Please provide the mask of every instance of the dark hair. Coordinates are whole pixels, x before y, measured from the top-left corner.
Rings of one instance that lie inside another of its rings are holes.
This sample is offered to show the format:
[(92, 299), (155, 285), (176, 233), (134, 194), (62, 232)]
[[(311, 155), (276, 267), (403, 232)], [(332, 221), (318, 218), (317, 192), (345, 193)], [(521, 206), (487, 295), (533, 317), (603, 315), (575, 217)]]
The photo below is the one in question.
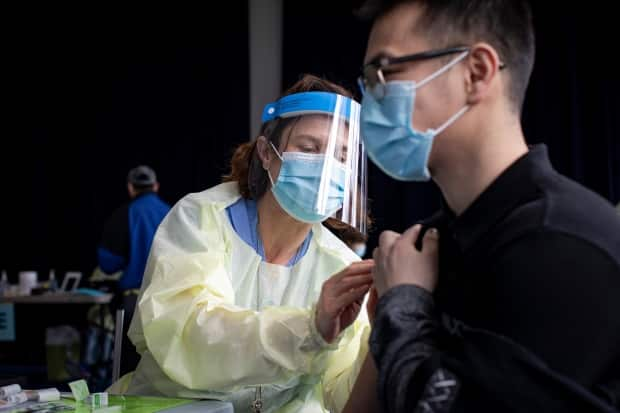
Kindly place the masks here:
[(480, 41), (486, 42), (495, 48), (505, 66), (510, 78), (508, 96), (514, 107), (520, 112), (534, 63), (535, 41), (531, 9), (528, 0), (367, 0), (358, 11), (358, 15), (364, 19), (375, 20), (399, 5), (409, 3), (419, 4), (423, 9), (418, 28), (420, 33), (424, 32), (430, 41), (440, 47), (461, 46)]
[[(238, 182), (240, 194), (246, 199), (259, 200), (270, 187), (269, 179), (256, 150), (256, 138), (255, 140), (240, 145), (235, 149), (231, 161), (231, 172), (223, 177), (224, 182), (234, 181)], [(299, 80), (283, 93), (280, 97), (302, 92), (321, 91), (335, 93), (352, 98), (353, 94), (346, 89), (325, 79), (309, 74), (303, 74)], [(277, 118), (263, 124), (258, 135), (263, 136), (277, 148), (279, 147), (283, 133), (289, 125), (294, 124), (298, 118)], [(332, 218), (328, 218), (324, 223), (338, 235), (347, 235), (344, 240), (350, 238), (350, 230), (355, 231), (350, 226)], [(366, 226), (371, 227), (372, 221), (368, 214)]]
[(335, 235), (341, 240), (351, 249), (355, 243), (363, 243), (367, 242), (368, 237), (352, 227), (337, 220), (333, 219), (329, 219), (324, 222), (324, 226), (326, 227)]

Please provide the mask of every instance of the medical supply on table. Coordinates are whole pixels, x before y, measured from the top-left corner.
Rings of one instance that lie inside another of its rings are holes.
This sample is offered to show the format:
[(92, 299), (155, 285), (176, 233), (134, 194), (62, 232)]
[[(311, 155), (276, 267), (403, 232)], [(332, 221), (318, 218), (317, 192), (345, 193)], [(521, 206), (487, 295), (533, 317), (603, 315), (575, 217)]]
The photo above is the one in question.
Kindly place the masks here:
[(25, 392), (28, 398), (28, 400), (32, 401), (43, 402), (56, 401), (60, 400), (60, 392), (55, 388), (47, 388), (49, 389), (33, 390), (26, 390)]
[(19, 291), (20, 295), (30, 295), (33, 288), (37, 287), (38, 277), (36, 271), (20, 271), (19, 274)]
[(93, 409), (97, 409), (99, 408), (108, 406), (108, 393), (106, 392), (101, 392), (99, 393), (95, 393), (91, 394), (86, 398), (85, 402)]
[(16, 394), (21, 392), (22, 390), (20, 385), (18, 384), (11, 384), (13, 385), (9, 385), (0, 387), (0, 398), (4, 398), (10, 395)]
[(75, 400), (78, 401), (82, 401), (86, 399), (90, 394), (88, 386), (84, 379), (75, 381), (68, 383)]
[(2, 273), (0, 280), (0, 296), (8, 295), (7, 294), (10, 285), (9, 283), (7, 274), (5, 270), (3, 270)]

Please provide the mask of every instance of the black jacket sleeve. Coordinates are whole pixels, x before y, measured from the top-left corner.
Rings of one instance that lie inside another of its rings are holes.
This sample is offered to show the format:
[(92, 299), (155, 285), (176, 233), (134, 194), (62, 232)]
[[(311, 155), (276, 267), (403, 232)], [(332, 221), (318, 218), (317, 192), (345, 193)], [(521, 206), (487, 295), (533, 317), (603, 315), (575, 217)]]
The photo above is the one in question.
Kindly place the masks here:
[(402, 285), (388, 290), (381, 298), (377, 307), (370, 343), (370, 348), (378, 370), (378, 391), (379, 399), (386, 412), (392, 413), (401, 412), (413, 412), (420, 408), (435, 409), (427, 411), (449, 411), (457, 392), (458, 382), (452, 373), (442, 368), (439, 358), (438, 345), (439, 321), (436, 315), (432, 296), (423, 289), (413, 285)]

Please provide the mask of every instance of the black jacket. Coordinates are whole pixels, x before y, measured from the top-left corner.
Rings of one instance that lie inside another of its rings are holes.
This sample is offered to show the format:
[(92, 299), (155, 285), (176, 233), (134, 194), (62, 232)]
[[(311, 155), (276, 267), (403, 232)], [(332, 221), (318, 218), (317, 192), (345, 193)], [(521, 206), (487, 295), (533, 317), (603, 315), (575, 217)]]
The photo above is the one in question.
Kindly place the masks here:
[(386, 412), (440, 411), (565, 412), (611, 411), (620, 404), (620, 219), (608, 202), (555, 172), (550, 166), (544, 146), (537, 146), (510, 167), (458, 218), (445, 209), (424, 223), (426, 228), (435, 227), (440, 231), (439, 284), (433, 296), (416, 286), (398, 286), (388, 291), (379, 301), (371, 342), (371, 350), (379, 370), (379, 395)]

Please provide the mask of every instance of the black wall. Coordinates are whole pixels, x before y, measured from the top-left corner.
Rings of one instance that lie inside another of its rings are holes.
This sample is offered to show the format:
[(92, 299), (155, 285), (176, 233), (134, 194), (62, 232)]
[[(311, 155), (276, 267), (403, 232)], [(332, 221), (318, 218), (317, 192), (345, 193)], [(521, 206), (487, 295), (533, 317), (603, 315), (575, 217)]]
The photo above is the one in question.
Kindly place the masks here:
[(52, 267), (60, 271), (75, 269), (90, 273), (95, 265), (95, 253), (103, 222), (116, 207), (127, 200), (126, 175), (129, 168), (143, 163), (151, 165), (159, 175), (162, 199), (172, 204), (189, 192), (199, 191), (217, 183), (226, 171), (232, 147), (249, 138), (248, 33), (247, 3), (235, 1), (218, 5), (217, 10), (119, 9), (97, 9), (92, 4), (87, 9), (18, 9), (10, 14), (12, 38), (3, 60), (10, 74), (6, 79), (9, 116), (4, 123), (0, 153), (2, 206), (0, 217), (0, 269), (9, 269), (13, 282), (17, 270), (32, 269), (44, 271)]
[[(12, 279), (17, 270), (78, 269), (89, 273), (95, 265), (95, 250), (105, 218), (127, 198), (125, 184), (127, 169), (143, 162), (154, 167), (160, 177), (162, 198), (173, 204), (186, 193), (201, 190), (219, 182), (234, 146), (248, 138), (248, 19), (246, 2), (218, 3), (217, 10), (119, 9), (61, 9), (23, 9), (11, 11), (8, 44), (3, 54), (5, 111), (0, 148), (0, 269), (10, 269)], [(530, 143), (546, 142), (555, 168), (616, 203), (620, 201), (620, 123), (619, 92), (611, 4), (598, 9), (536, 2), (537, 60), (523, 115), (526, 134)], [(293, 83), (302, 72), (316, 73), (354, 89), (365, 50), (368, 27), (350, 14), (357, 1), (324, 1), (302, 2), (284, 1), (283, 88)], [(370, 189), (377, 233), (385, 228), (401, 231), (437, 208), (439, 195), (433, 184), (405, 184), (389, 179), (370, 164)]]

